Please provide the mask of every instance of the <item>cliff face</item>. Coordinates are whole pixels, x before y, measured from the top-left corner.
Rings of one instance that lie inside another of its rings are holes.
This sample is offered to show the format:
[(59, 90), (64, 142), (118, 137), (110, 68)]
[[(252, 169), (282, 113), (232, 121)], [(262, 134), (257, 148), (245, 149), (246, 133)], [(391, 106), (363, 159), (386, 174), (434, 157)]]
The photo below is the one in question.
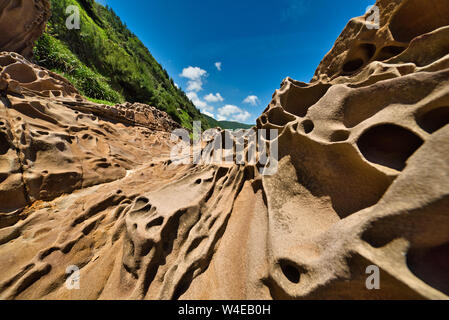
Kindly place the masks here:
[[(277, 128), (283, 132), (279, 137), (280, 167), (277, 175), (262, 180), (267, 194), (269, 235), (272, 267), (268, 277), (272, 296), (284, 298), (447, 298), (449, 286), (447, 268), (449, 259), (449, 147), (447, 143), (449, 131), (449, 3), (445, 1), (379, 1), (375, 4), (380, 8), (380, 29), (367, 29), (367, 16), (351, 20), (317, 70), (310, 85), (287, 78), (274, 96), (273, 100), (258, 121), (258, 127)], [(370, 264), (381, 267), (381, 289), (370, 291), (365, 288), (366, 269)], [(289, 273), (295, 274), (297, 282), (289, 278)]]
[[(319, 67), (311, 83), (307, 84), (286, 78), (257, 122), (258, 129), (278, 129), (279, 156), (278, 171), (272, 176), (260, 176), (258, 167), (250, 165), (175, 165), (170, 159), (169, 121), (157, 121), (154, 128), (137, 113), (146, 114), (147, 107), (116, 106), (111, 112), (107, 107), (87, 102), (68, 81), (11, 53), (3, 53), (0, 57), (2, 68), (0, 115), (0, 298), (124, 299), (449, 299), (449, 126), (449, 2), (433, 0), (379, 0), (380, 29), (367, 29), (364, 17), (352, 19)], [(80, 269), (80, 290), (68, 290), (65, 284), (67, 267), (76, 266)], [(380, 268), (380, 290), (367, 290), (367, 270), (374, 265)]]

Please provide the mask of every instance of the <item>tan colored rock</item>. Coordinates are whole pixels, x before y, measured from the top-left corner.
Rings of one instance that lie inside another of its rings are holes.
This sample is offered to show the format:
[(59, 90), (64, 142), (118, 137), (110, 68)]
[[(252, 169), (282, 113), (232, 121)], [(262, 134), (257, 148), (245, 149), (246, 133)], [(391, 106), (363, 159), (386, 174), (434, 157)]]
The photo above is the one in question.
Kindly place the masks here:
[(92, 103), (86, 103), (82, 104), (78, 102), (72, 105), (72, 108), (81, 111), (91, 112), (99, 116), (118, 121), (127, 124), (138, 126), (143, 126), (153, 130), (171, 132), (177, 128), (181, 127), (177, 122), (173, 121), (167, 113), (149, 105), (138, 103), (133, 104), (128, 102), (123, 104), (119, 104), (114, 106), (104, 105)]
[[(50, 200), (65, 193), (70, 193), (75, 190), (123, 178), (127, 172), (159, 156), (153, 153), (163, 152), (168, 153), (169, 132), (176, 126), (167, 114), (149, 106), (140, 105), (137, 109), (130, 105), (113, 107), (92, 103), (81, 97), (76, 89), (64, 78), (29, 62), (17, 53), (0, 53), (0, 74), (2, 94), (5, 98), (0, 103), (1, 161), (0, 210), (20, 210), (38, 200)], [(141, 119), (134, 121), (135, 114), (142, 114)]]
[[(417, 42), (422, 42), (419, 49), (423, 49), (422, 41), (426, 41), (430, 33), (449, 25), (449, 8), (446, 0), (377, 0), (376, 5), (380, 11), (380, 29), (369, 28), (372, 23), (370, 18), (373, 13), (368, 13), (364, 16), (352, 19), (345, 28), (332, 49), (325, 57), (317, 69), (312, 82), (319, 81), (328, 81), (343, 76), (354, 79), (359, 79), (355, 74), (363, 70), (368, 71), (364, 67), (373, 62), (387, 62), (391, 59), (400, 55), (404, 50), (411, 51), (410, 47), (416, 46)], [(441, 57), (448, 47), (447, 37), (441, 35), (429, 41), (432, 45), (426, 47), (426, 53), (412, 59), (406, 58), (404, 62), (430, 65), (433, 59)], [(352, 81), (344, 78), (340, 81)], [(417, 59), (427, 59), (421, 62)], [(361, 78), (367, 78), (366, 73)], [(381, 80), (377, 76), (376, 81)], [(448, 31), (441, 31), (442, 34)]]
[[(273, 176), (261, 176), (254, 165), (176, 165), (167, 157), (170, 147), (168, 133), (145, 129), (147, 107), (125, 106), (134, 113), (92, 104), (70, 93), (57, 97), (24, 87), (20, 81), (4, 76), (3, 84), (18, 81), (23, 94), (3, 91), (0, 110), (0, 198), (4, 204), (0, 211), (0, 298), (9, 299), (449, 299), (449, 79), (448, 16), (449, 2), (433, 0), (379, 0), (381, 29), (367, 32), (363, 17), (352, 20), (318, 68), (312, 83), (308, 84), (286, 78), (257, 122), (257, 128), (279, 129), (279, 168)], [(65, 284), (67, 266), (80, 266), (80, 290), (68, 290)], [(367, 268), (374, 265), (380, 268), (380, 290), (366, 288)], [(94, 114), (119, 114), (122, 121), (102, 119)]]
[(6, 0), (0, 0), (0, 51), (10, 51), (18, 53), (28, 58), (32, 57), (34, 43), (42, 34), (45, 28), (47, 20), (51, 17), (50, 4), (49, 0), (28, 0), (24, 1)]
[(2, 81), (7, 83), (6, 88), (6, 92), (20, 94), (25, 90), (30, 95), (39, 95), (43, 97), (56, 97), (86, 100), (80, 96), (78, 91), (69, 81), (55, 73), (31, 63), (19, 54), (12, 52), (0, 52), (0, 77)]

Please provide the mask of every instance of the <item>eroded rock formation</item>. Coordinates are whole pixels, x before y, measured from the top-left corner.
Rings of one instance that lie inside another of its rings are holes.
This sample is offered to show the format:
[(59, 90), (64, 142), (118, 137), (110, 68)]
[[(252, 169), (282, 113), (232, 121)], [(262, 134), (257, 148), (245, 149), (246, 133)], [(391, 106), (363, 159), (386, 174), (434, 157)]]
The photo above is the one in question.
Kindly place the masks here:
[(149, 106), (138, 104), (134, 105), (128, 104), (113, 106), (101, 105), (86, 101), (66, 79), (52, 72), (31, 63), (16, 53), (5, 53), (0, 53), (0, 88), (2, 96), (0, 112), (1, 177), (0, 194), (0, 210), (15, 210), (34, 203), (39, 200), (51, 200), (60, 195), (91, 186), (120, 179), (126, 176), (127, 171), (150, 161), (159, 155), (163, 157), (164, 151), (168, 154), (168, 145), (171, 131), (178, 126), (166, 113)]
[(34, 46), (34, 42), (41, 36), (45, 28), (47, 20), (49, 19), (51, 14), (50, 7), (50, 2), (47, 0), (30, 0), (22, 1), (0, 0), (0, 51), (10, 51), (18, 53), (28, 58), (32, 56), (32, 51)]
[[(278, 171), (272, 176), (261, 176), (256, 165), (177, 165), (168, 159), (169, 146), (167, 134), (136, 126), (136, 116), (128, 117), (133, 123), (112, 122), (93, 114), (104, 107), (90, 105), (62, 80), (51, 76), (59, 89), (31, 90), (14, 76), (5, 77), (2, 94), (0, 155), (2, 212), (0, 216), (0, 298), (13, 299), (39, 298), (80, 299), (448, 299), (449, 291), (449, 44), (449, 2), (441, 0), (379, 0), (381, 23), (379, 30), (367, 30), (364, 17), (352, 19), (318, 69), (310, 85), (287, 78), (257, 122), (257, 128), (278, 129), (279, 158)], [(366, 268), (373, 265), (380, 267), (380, 290), (368, 290)], [(65, 283), (69, 266), (80, 267), (80, 290), (68, 290)]]

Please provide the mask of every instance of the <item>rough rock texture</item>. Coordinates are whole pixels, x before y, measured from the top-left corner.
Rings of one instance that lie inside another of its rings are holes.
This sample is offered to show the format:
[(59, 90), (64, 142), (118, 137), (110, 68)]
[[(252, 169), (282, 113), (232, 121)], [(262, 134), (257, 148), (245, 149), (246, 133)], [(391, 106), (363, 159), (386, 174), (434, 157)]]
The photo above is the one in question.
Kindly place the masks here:
[(50, 7), (50, 2), (47, 0), (13, 0), (0, 0), (0, 51), (9, 51), (16, 52), (28, 58), (32, 56), (32, 52), (34, 43), (42, 34), (45, 28), (47, 20), (49, 19), (51, 14)]
[(120, 105), (111, 106), (103, 105), (87, 105), (85, 110), (88, 110), (100, 116), (103, 116), (110, 119), (114, 119), (121, 122), (126, 122), (132, 125), (140, 125), (154, 130), (170, 132), (181, 127), (177, 122), (173, 121), (167, 113), (159, 110), (155, 107), (140, 103), (136, 103), (132, 104), (128, 102)]
[[(11, 299), (45, 298), (86, 299), (449, 299), (449, 41), (448, 2), (443, 0), (380, 1), (381, 30), (365, 30), (362, 17), (352, 20), (318, 68), (312, 83), (306, 84), (286, 78), (257, 123), (258, 128), (279, 129), (279, 169), (273, 176), (260, 176), (256, 166), (246, 165), (209, 166), (177, 165), (167, 160), (168, 144), (155, 133), (144, 134), (142, 127), (110, 122), (73, 108), (74, 100), (85, 109), (86, 102), (69, 89), (47, 95), (21, 87), (22, 96), (17, 93), (17, 84), (8, 79), (10, 92), (3, 90), (0, 150), (1, 192), (10, 192), (10, 196), (0, 196), (4, 205), (0, 219), (0, 298)], [(376, 265), (380, 268), (380, 290), (369, 290), (365, 287), (367, 266)], [(67, 266), (80, 267), (80, 290), (68, 290), (65, 285)], [(158, 139), (160, 145), (152, 149), (150, 139)], [(101, 156), (109, 166), (96, 166)], [(56, 197), (61, 188), (65, 194)]]
[(0, 90), (1, 94), (0, 115), (0, 210), (18, 210), (39, 200), (50, 200), (65, 193), (70, 193), (75, 190), (120, 179), (130, 170), (151, 160), (168, 152), (169, 134), (177, 125), (166, 113), (145, 105), (119, 105), (114, 107), (95, 104), (85, 100), (67, 80), (45, 69), (32, 64), (16, 53), (2, 52), (0, 56)]

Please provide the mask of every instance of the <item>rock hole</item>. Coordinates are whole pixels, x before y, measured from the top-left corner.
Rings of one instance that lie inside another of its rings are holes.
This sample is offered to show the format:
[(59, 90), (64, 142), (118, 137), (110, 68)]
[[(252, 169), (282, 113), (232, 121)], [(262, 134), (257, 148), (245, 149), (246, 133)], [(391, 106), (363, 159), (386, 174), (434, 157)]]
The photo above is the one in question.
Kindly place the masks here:
[(5, 66), (15, 63), (16, 61), (15, 59), (8, 55), (3, 55), (5, 56), (0, 56), (0, 64), (1, 66)]
[(343, 71), (346, 73), (352, 73), (358, 70), (364, 65), (364, 61), (360, 58), (356, 58), (358, 59), (351, 60), (345, 63), (343, 67)]
[(64, 152), (66, 149), (66, 147), (64, 143), (60, 142), (56, 144), (56, 148), (61, 152)]
[(314, 123), (310, 120), (305, 120), (302, 124), (303, 128), (305, 133), (307, 134), (311, 133), (314, 129)]
[(163, 217), (158, 217), (158, 218), (150, 222), (146, 225), (146, 230), (148, 230), (152, 228), (157, 226), (161, 226), (162, 225), (164, 220)]
[(291, 262), (283, 260), (279, 262), (282, 271), (285, 277), (291, 282), (297, 284), (300, 282), (300, 272), (297, 267), (294, 266)]
[(136, 201), (133, 210), (137, 212), (142, 210), (145, 209), (147, 211), (151, 210), (151, 206), (149, 203), (149, 199), (145, 197), (139, 197)]
[(449, 296), (449, 242), (440, 246), (431, 248), (417, 249), (411, 249), (407, 255), (407, 264), (411, 272), (416, 276), (429, 285)]
[(366, 59), (366, 61), (369, 61), (373, 57), (376, 52), (377, 49), (375, 45), (370, 43), (364, 43), (366, 44), (361, 44), (359, 47), (359, 49), (363, 55)]
[(423, 143), (423, 140), (415, 134), (404, 128), (390, 124), (386, 124), (370, 128), (362, 134), (357, 143), (358, 146), (361, 152), (366, 159), (371, 162), (401, 171), (405, 168), (406, 162), (410, 156), (414, 154), (416, 150), (420, 148)]
[(449, 123), (449, 107), (442, 107), (430, 111), (422, 115), (417, 117), (417, 122), (423, 129), (429, 133), (433, 133), (437, 131), (442, 128)]
[(198, 248), (203, 241), (204, 239), (205, 241), (206, 237), (198, 237), (200, 238), (195, 238), (190, 245), (187, 251), (185, 252), (188, 254), (190, 253), (197, 248)]
[(382, 49), (377, 58), (377, 60), (382, 61), (384, 61), (396, 56), (402, 53), (405, 49), (404, 47), (396, 46), (387, 46), (383, 48)]
[[(97, 163), (96, 166), (98, 168), (102, 168), (106, 169), (112, 166), (111, 165), (110, 163), (105, 163), (101, 162), (103, 163)], [(61, 151), (63, 151), (62, 149)]]
[(340, 130), (333, 132), (331, 135), (331, 142), (341, 142), (345, 141), (349, 138), (350, 132), (345, 130)]
[(21, 83), (30, 83), (37, 80), (37, 76), (34, 71), (30, 66), (20, 63), (15, 63), (17, 64), (12, 64), (6, 67), (3, 72), (8, 73), (11, 77), (13, 79)]
[(188, 289), (189, 288), (192, 281), (194, 269), (186, 273), (182, 279), (181, 279), (176, 287), (175, 291), (172, 298), (174, 300), (179, 300), (179, 299)]
[(96, 226), (97, 225), (97, 221), (95, 221), (89, 224), (85, 227), (83, 228), (82, 233), (85, 235), (87, 235), (91, 233)]
[(305, 117), (310, 107), (317, 103), (327, 92), (331, 85), (320, 83), (306, 87), (297, 85), (293, 83), (290, 83), (290, 87), (288, 91), (280, 95), (280, 102), (285, 111), (293, 115), (300, 117)]
[(269, 111), (268, 118), (269, 123), (279, 126), (283, 127), (284, 126), (288, 123), (295, 120), (297, 118), (292, 115), (284, 112), (285, 111), (281, 108), (274, 108)]
[(0, 132), (0, 155), (5, 155), (8, 151), (10, 149), (10, 145), (5, 135), (5, 134)]
[(295, 122), (292, 126), (293, 131), (295, 132), (299, 131), (298, 130), (299, 125), (298, 122)]

